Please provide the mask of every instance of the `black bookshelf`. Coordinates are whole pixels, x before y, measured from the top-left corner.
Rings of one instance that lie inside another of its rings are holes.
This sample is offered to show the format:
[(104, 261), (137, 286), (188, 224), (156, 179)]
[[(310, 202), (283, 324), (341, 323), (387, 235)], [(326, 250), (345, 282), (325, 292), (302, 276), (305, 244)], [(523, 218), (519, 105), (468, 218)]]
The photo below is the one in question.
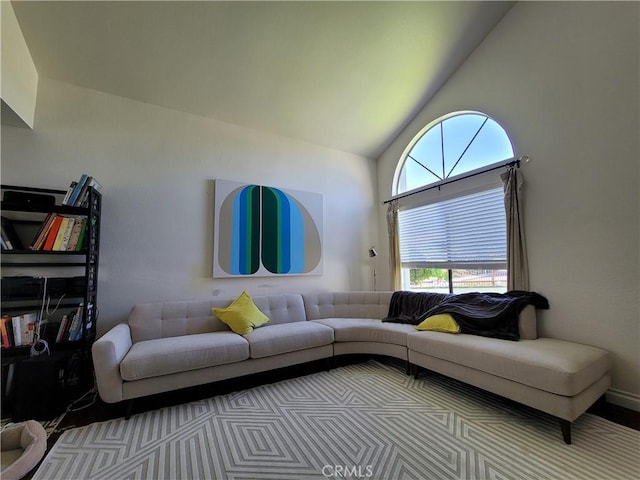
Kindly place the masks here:
[[(93, 370), (91, 347), (96, 337), (99, 254), (102, 194), (93, 187), (88, 187), (82, 207), (61, 204), (68, 191), (62, 190), (1, 184), (2, 194), (1, 210), (3, 219), (18, 237), (19, 248), (2, 249), (2, 301), (0, 310), (3, 318), (17, 316), (24, 312), (37, 313), (40, 321), (40, 338), (47, 342), (49, 351), (36, 356), (32, 350), (32, 345), (2, 347), (2, 418), (11, 417), (13, 421), (45, 416), (51, 417), (61, 413), (67, 403), (93, 387)], [(31, 248), (39, 229), (50, 213), (86, 219), (86, 230), (81, 246), (71, 251), (35, 250)], [(59, 324), (64, 313), (78, 312), (81, 304), (77, 333), (74, 338), (57, 341)], [(30, 392), (37, 391), (45, 394), (34, 397)], [(49, 202), (42, 202), (43, 195)]]

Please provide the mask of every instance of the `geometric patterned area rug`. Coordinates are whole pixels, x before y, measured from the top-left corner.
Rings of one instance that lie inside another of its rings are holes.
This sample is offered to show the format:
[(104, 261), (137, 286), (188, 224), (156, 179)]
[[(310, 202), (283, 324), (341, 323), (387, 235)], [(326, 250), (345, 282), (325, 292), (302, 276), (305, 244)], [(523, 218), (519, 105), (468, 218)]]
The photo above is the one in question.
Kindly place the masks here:
[(134, 415), (129, 420), (117, 419), (64, 431), (34, 476), (34, 480), (73, 479), (252, 479), (285, 480), (314, 479), (491, 479), (626, 480), (640, 478), (640, 432), (587, 413), (572, 424), (572, 445), (564, 444), (556, 418), (438, 375), (428, 374), (416, 379), (394, 366), (369, 361), (202, 400)]

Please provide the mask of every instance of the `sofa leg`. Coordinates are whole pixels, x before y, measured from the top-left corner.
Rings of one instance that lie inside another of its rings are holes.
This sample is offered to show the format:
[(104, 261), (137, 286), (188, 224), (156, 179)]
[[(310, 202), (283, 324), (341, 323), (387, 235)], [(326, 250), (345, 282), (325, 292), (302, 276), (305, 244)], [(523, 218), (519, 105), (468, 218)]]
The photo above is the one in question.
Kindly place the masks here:
[(572, 443), (571, 440), (571, 422), (567, 420), (563, 419), (559, 419), (563, 438), (564, 442), (569, 445)]
[(412, 364), (411, 366), (413, 375), (415, 380), (419, 379), (420, 373), (420, 368), (418, 365)]
[(335, 361), (334, 357), (327, 357), (324, 362), (325, 364), (325, 370), (329, 371), (335, 368)]
[(135, 400), (131, 399), (127, 401), (125, 408), (125, 420), (129, 420), (132, 414), (134, 401)]
[(413, 366), (409, 361), (406, 361), (406, 373), (407, 375), (411, 375), (412, 374)]

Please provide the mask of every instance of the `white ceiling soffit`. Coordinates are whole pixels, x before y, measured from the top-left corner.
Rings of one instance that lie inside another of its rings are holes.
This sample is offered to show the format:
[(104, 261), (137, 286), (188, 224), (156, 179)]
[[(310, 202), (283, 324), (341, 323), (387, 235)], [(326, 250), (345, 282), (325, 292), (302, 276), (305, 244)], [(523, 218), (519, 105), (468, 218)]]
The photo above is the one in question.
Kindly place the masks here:
[(499, 21), (514, 2), (219, 2), (145, 1), (137, 2), (13, 1), (14, 8), (39, 75), (85, 87), (369, 157), (376, 158)]

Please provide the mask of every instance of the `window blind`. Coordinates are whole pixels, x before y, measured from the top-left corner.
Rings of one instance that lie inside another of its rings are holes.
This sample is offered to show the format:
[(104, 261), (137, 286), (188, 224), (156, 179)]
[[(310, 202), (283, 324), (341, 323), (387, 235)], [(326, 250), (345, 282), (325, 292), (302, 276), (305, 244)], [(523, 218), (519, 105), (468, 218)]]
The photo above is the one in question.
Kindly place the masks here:
[(489, 269), (506, 269), (506, 219), (503, 196), (503, 191), (500, 187), (440, 202), (399, 211), (398, 215), (400, 244), (400, 259), (402, 268)]

